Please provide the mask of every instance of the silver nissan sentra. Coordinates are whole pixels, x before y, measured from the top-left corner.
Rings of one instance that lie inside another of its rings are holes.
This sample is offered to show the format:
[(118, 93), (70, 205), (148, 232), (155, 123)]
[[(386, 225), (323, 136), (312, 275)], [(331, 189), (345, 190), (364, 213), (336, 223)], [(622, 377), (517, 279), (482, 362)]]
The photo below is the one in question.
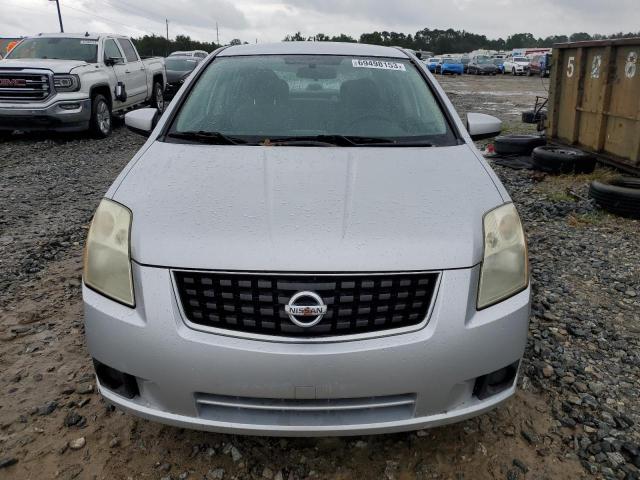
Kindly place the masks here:
[(494, 408), (514, 394), (519, 364), (525, 347), (530, 303), (527, 250), (520, 219), (506, 191), (471, 140), (498, 134), (501, 121), (487, 115), (469, 114), (464, 124), (436, 81), (414, 54), (400, 49), (357, 44), (303, 42), (229, 47), (216, 51), (197, 67), (161, 118), (154, 109), (142, 109), (127, 114), (126, 126), (150, 137), (106, 193), (95, 214), (86, 243), (83, 282), (86, 336), (101, 394), (108, 402), (142, 417), (181, 427), (244, 434), (297, 436), (370, 434), (418, 429), (459, 421)]

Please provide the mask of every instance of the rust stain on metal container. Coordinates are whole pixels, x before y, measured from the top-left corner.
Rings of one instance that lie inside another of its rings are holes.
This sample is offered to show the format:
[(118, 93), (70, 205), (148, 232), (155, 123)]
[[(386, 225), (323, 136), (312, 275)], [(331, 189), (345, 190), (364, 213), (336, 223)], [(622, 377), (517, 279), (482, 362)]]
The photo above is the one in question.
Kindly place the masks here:
[(551, 141), (576, 146), (595, 153), (604, 161), (640, 174), (640, 38), (623, 39), (555, 44), (553, 50), (547, 135)]

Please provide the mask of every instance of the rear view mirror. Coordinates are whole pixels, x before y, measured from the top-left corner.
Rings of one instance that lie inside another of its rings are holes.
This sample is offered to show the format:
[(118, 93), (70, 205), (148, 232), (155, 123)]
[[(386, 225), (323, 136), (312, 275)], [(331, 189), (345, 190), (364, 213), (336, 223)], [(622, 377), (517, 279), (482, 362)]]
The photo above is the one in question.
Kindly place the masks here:
[(467, 113), (467, 130), (473, 141), (494, 137), (500, 134), (502, 125), (501, 120), (495, 117), (489, 115), (477, 113)]
[(157, 124), (160, 114), (158, 110), (154, 108), (145, 108), (131, 111), (125, 115), (125, 124), (131, 131), (144, 136), (149, 136)]
[(298, 78), (318, 80), (325, 79), (335, 79), (337, 76), (337, 70), (333, 67), (321, 65), (314, 65), (310, 65), (301, 67), (297, 70), (297, 76)]

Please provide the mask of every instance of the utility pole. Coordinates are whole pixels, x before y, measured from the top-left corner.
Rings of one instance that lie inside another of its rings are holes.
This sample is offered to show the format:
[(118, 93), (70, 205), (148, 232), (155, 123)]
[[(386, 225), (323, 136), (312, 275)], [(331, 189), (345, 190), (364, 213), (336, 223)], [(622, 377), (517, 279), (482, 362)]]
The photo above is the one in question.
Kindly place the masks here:
[(165, 19), (166, 23), (166, 35), (167, 45), (166, 54), (168, 57), (169, 51), (170, 42), (169, 37), (169, 23), (168, 19)]
[(60, 7), (59, 0), (49, 0), (51, 1), (55, 1), (57, 6), (57, 10), (60, 28), (60, 32), (63, 33), (64, 33), (63, 25)]
[(218, 47), (220, 46), (219, 35), (218, 21), (217, 23), (216, 21), (216, 43)]

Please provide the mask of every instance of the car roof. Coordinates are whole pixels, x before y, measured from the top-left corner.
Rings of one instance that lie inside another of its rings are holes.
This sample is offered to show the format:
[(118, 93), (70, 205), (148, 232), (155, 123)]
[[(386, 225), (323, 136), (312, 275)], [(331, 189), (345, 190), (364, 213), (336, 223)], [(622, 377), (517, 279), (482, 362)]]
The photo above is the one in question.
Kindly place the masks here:
[(204, 58), (197, 57), (190, 55), (170, 55), (170, 56), (166, 58), (176, 59), (180, 59), (192, 61), (196, 62), (204, 60), (202, 59)]
[(217, 55), (222, 56), (276, 55), (346, 55), (375, 57), (408, 58), (408, 56), (405, 52), (398, 48), (356, 43), (338, 42), (287, 42), (264, 44), (252, 44), (233, 46), (224, 49)]
[(130, 38), (124, 35), (112, 33), (93, 33), (88, 32), (84, 33), (41, 33), (27, 37), (25, 38), (36, 38), (40, 37), (47, 38), (51, 37), (68, 38), (74, 38), (95, 40), (103, 37)]

